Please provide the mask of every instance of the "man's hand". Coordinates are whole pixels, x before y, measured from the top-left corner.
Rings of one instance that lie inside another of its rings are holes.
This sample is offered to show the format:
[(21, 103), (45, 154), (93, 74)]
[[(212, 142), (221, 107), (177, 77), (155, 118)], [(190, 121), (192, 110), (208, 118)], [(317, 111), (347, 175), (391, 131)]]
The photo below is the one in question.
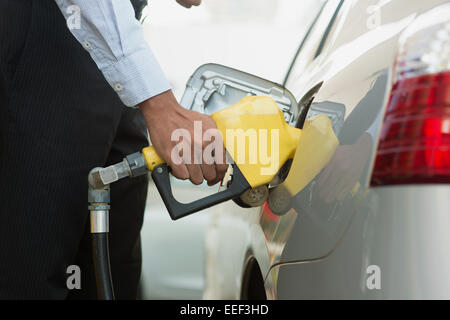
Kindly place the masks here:
[(177, 0), (178, 3), (183, 6), (187, 8), (191, 8), (192, 5), (197, 6), (199, 6), (201, 4), (201, 0)]
[[(209, 129), (217, 129), (216, 125), (213, 119), (203, 114), (185, 109), (179, 105), (171, 90), (170, 90), (149, 99), (140, 104), (140, 108), (146, 121), (152, 143), (158, 154), (170, 167), (174, 176), (182, 180), (189, 179), (195, 184), (201, 184), (205, 178), (210, 186), (215, 184), (223, 179), (228, 167), (225, 160), (225, 152), (221, 138), (220, 141), (215, 141), (222, 152), (222, 157), (213, 163), (204, 160), (204, 149), (210, 142), (205, 143), (202, 138), (205, 131)], [(191, 158), (179, 153), (176, 148), (180, 141), (172, 141), (172, 133), (177, 129), (181, 132), (185, 132), (181, 138), (181, 142), (191, 150)], [(201, 135), (201, 141), (194, 141), (194, 121), (201, 121), (202, 130)], [(174, 155), (173, 151), (175, 149), (178, 159), (174, 159)]]

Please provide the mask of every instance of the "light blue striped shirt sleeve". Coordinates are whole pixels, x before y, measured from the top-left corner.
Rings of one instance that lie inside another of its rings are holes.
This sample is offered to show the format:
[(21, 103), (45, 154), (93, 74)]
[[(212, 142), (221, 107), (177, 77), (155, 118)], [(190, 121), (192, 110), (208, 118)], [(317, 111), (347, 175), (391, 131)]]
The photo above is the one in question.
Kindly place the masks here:
[[(90, 54), (107, 81), (117, 93), (122, 101), (126, 106), (133, 107), (146, 100), (165, 91), (171, 89), (169, 84), (151, 49), (145, 40), (142, 27), (135, 17), (134, 10), (129, 0), (55, 0), (60, 9), (68, 22), (68, 26), (73, 35)], [(77, 24), (77, 16), (79, 12), (79, 19)]]

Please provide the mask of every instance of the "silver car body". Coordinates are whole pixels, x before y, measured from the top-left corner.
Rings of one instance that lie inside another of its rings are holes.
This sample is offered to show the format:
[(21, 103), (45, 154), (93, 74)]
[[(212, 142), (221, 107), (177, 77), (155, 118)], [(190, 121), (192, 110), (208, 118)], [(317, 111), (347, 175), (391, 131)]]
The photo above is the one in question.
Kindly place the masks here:
[[(424, 13), (438, 6), (449, 6), (446, 0), (329, 0), (325, 4), (301, 47), (285, 85), (300, 103), (297, 107), (302, 109), (302, 103), (313, 97), (312, 113), (324, 113), (331, 117), (342, 147), (353, 146), (364, 134), (372, 139), (368, 144), (369, 152), (352, 151), (363, 169), (357, 178), (352, 192), (338, 201), (325, 201), (314, 181), (298, 195), (292, 211), (279, 217), (272, 214), (266, 207), (245, 209), (230, 201), (214, 208), (205, 240), (206, 254), (205, 264), (206, 280), (204, 298), (231, 299), (262, 297), (261, 288), (268, 299), (305, 299), (326, 298), (385, 299), (450, 298), (450, 277), (446, 271), (450, 269), (450, 185), (440, 184), (384, 186), (371, 188), (370, 181), (380, 131), (393, 82), (393, 72), (400, 41), (405, 29)], [(334, 174), (337, 178), (346, 176), (348, 168), (336, 158)], [(374, 275), (378, 278), (375, 287), (369, 283)]]

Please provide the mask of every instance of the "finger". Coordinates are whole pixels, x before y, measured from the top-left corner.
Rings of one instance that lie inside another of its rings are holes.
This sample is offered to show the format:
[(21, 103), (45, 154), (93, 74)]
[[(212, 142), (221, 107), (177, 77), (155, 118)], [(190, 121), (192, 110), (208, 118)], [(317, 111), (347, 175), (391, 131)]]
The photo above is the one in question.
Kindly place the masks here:
[[(227, 171), (229, 166), (226, 160), (226, 156), (223, 157), (225, 158), (220, 161), (216, 162), (215, 167), (216, 171), (216, 175), (218, 179), (223, 179)], [(225, 150), (224, 153), (225, 155)]]
[[(204, 162), (214, 165), (214, 179), (208, 181), (208, 185), (213, 185), (222, 180), (226, 173), (228, 169), (228, 165), (226, 159), (226, 153), (221, 136), (220, 135), (212, 137), (213, 141), (211, 145), (210, 143), (207, 147), (214, 146), (214, 148), (211, 155), (208, 151), (204, 154)], [(212, 127), (215, 127), (215, 123), (212, 123)], [(209, 157), (205, 160), (205, 156)]]
[(181, 180), (185, 180), (189, 178), (189, 172), (185, 164), (176, 165), (172, 164), (169, 164), (169, 165), (171, 169), (171, 174), (176, 177), (176, 178)]
[(186, 0), (177, 0), (177, 3), (186, 8), (191, 8), (192, 5), (186, 2), (184, 1)]
[(225, 163), (223, 164), (216, 164), (215, 168), (216, 170), (216, 175), (219, 180), (219, 181), (223, 179), (228, 169), (229, 165)]
[(200, 185), (203, 181), (203, 175), (201, 167), (199, 164), (187, 164), (186, 166), (189, 173), (189, 178), (192, 183), (196, 185)]
[(201, 167), (202, 173), (205, 180), (207, 180), (208, 184), (209, 185), (215, 181), (216, 179), (216, 172), (215, 165), (213, 164), (208, 164), (203, 161)]
[(208, 183), (209, 186), (214, 185), (219, 182), (223, 180), (226, 173), (228, 171), (229, 165), (225, 162), (220, 161), (220, 162), (215, 164), (215, 176), (216, 176), (214, 180)]
[[(214, 168), (216, 176), (215, 177), (212, 181), (208, 181), (208, 185), (211, 186), (212, 186), (223, 180), (223, 176), (225, 175), (224, 173), (222, 177), (222, 173), (217, 170), (217, 165), (215, 165)], [(218, 176), (219, 175), (221, 176)]]
[(189, 172), (183, 160), (183, 148), (182, 148), (178, 145), (176, 145), (169, 154), (164, 157), (164, 158), (171, 169), (171, 174), (177, 178), (181, 180), (185, 180), (189, 178)]
[(216, 174), (218, 178), (222, 179), (227, 171), (228, 169), (227, 157), (227, 153), (222, 139), (217, 143), (219, 143), (221, 147), (221, 154), (220, 154), (215, 157), (216, 169)]

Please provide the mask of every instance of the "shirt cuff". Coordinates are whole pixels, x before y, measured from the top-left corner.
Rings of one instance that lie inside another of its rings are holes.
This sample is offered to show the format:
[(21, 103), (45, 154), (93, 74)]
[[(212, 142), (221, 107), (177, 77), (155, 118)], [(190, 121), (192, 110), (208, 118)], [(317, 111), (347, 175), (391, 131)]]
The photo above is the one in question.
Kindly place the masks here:
[(150, 48), (143, 48), (101, 69), (102, 72), (108, 82), (116, 92), (124, 104), (129, 107), (134, 107), (146, 100), (152, 97), (171, 89), (171, 87), (158, 63), (155, 58)]

